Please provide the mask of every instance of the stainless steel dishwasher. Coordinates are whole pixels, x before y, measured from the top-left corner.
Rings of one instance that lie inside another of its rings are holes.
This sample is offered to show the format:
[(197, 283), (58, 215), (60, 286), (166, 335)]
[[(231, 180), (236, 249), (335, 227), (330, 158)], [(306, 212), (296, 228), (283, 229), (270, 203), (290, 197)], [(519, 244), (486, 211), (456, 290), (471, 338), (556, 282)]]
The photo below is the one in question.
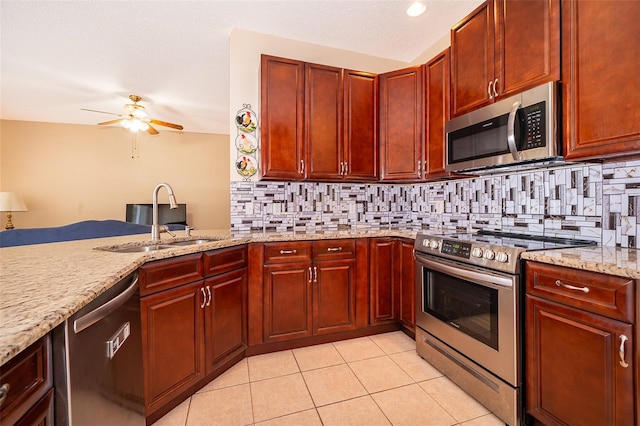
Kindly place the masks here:
[(55, 424), (59, 426), (110, 425), (144, 425), (144, 389), (142, 363), (142, 344), (138, 275), (133, 274), (122, 280), (54, 329), (53, 341), (55, 396)]

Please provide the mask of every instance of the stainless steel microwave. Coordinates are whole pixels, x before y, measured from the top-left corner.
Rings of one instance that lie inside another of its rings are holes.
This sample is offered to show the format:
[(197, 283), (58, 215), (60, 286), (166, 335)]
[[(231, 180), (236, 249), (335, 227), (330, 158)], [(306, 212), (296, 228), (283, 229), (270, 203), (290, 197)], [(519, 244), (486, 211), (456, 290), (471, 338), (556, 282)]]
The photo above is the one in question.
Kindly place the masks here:
[(529, 162), (558, 161), (562, 155), (557, 136), (557, 82), (550, 82), (513, 96), (498, 101), (492, 104), (446, 122), (446, 171), (451, 172), (467, 171)]

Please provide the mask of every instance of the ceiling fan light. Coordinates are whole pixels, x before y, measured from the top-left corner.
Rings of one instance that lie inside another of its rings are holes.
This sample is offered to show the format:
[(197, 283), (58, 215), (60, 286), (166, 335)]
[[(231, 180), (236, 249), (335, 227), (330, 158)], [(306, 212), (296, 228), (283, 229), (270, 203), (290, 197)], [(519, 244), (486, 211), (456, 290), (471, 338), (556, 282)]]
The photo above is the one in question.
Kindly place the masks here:
[(412, 17), (416, 17), (422, 15), (426, 10), (426, 5), (420, 1), (414, 1), (408, 8), (406, 12), (408, 16)]

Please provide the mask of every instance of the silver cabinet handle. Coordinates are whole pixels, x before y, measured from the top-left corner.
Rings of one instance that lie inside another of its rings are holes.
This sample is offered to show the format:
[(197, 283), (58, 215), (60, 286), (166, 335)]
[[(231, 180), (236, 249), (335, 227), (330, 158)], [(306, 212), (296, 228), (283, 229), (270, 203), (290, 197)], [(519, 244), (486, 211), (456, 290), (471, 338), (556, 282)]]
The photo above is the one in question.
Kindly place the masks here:
[(620, 364), (623, 368), (627, 368), (629, 366), (628, 365), (625, 361), (625, 343), (628, 339), (626, 335), (621, 335), (620, 338), (620, 345), (619, 350)]
[(297, 252), (297, 250), (295, 249), (291, 250), (280, 250), (280, 254), (282, 255), (289, 254), (296, 254)]
[(313, 278), (312, 268), (310, 266), (308, 269), (309, 277), (308, 282), (312, 284)]
[(0, 407), (5, 400), (7, 398), (10, 387), (9, 383), (4, 383), (0, 388)]
[(211, 291), (210, 286), (208, 286), (206, 287), (208, 296), (206, 304), (206, 306), (210, 306), (212, 298), (212, 294)]
[(567, 284), (559, 280), (556, 280), (555, 284), (557, 286), (566, 288), (570, 290), (583, 291), (581, 292), (588, 293), (590, 291), (588, 287), (578, 287)]
[(346, 162), (344, 162), (344, 175), (347, 175), (348, 173), (348, 163)]
[(304, 160), (300, 160), (301, 167), (300, 170), (300, 174), (304, 175), (305, 171), (305, 167)]
[(342, 247), (330, 247), (326, 249), (328, 250), (326, 251), (331, 252), (337, 252), (342, 251)]
[(313, 269), (314, 273), (314, 277), (313, 282), (316, 283), (317, 283), (318, 280), (317, 267), (314, 266)]
[(492, 89), (493, 81), (490, 81), (488, 84), (488, 91), (489, 99), (493, 99)]
[(206, 305), (206, 301), (207, 299), (204, 287), (201, 287), (201, 291), (203, 296), (203, 300), (201, 306), (201, 307), (203, 310)]
[(495, 98), (497, 98), (499, 96), (497, 91), (498, 79), (496, 78), (493, 83), (493, 90)]

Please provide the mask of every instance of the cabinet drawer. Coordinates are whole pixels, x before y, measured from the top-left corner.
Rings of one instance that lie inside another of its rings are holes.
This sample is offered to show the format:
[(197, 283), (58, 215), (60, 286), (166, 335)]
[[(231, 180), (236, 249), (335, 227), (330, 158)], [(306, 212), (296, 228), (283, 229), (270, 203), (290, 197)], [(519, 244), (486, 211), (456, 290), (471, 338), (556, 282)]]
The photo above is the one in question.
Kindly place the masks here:
[(139, 268), (140, 284), (140, 288), (141, 296), (176, 287), (185, 284), (196, 281), (203, 278), (202, 255), (200, 253), (163, 260), (156, 261), (146, 264)]
[(204, 273), (205, 277), (211, 276), (241, 268), (247, 266), (247, 254), (246, 245), (241, 245), (243, 246), (232, 247), (206, 252), (205, 251), (203, 259), (204, 265)]
[(314, 260), (335, 259), (350, 259), (355, 257), (355, 239), (340, 239), (338, 240), (319, 240), (313, 242), (313, 252)]
[(6, 398), (0, 406), (0, 424), (13, 424), (29, 410), (52, 386), (51, 361), (51, 344), (49, 334), (32, 345), (0, 368), (0, 386), (7, 388)]
[(276, 243), (264, 243), (264, 260), (266, 264), (282, 263), (308, 261), (311, 261), (312, 246), (312, 242), (280, 242)]
[(580, 270), (564, 267), (527, 261), (526, 266), (526, 288), (527, 294), (534, 295), (598, 314), (628, 322), (634, 322), (634, 300), (635, 284), (633, 279), (612, 276), (600, 273)]

